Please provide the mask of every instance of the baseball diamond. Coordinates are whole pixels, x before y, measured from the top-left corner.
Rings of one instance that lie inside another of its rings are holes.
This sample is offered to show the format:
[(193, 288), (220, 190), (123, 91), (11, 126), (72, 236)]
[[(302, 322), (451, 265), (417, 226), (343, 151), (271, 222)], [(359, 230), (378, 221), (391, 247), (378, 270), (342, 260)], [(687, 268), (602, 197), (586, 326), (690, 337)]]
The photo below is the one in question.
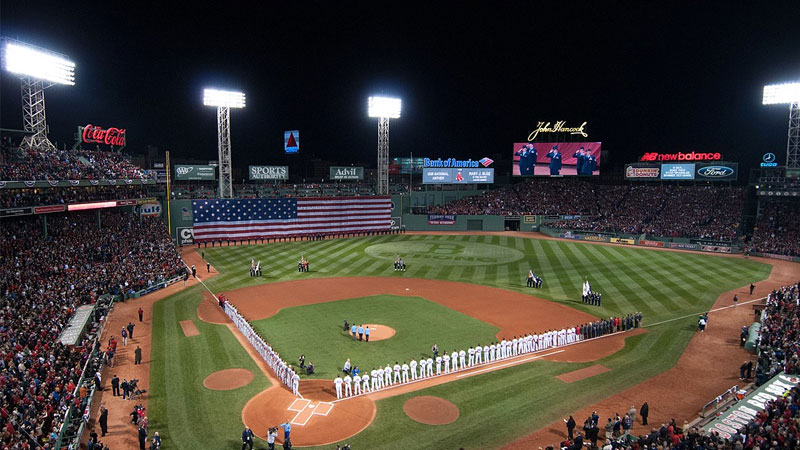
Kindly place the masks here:
[[(290, 242), (203, 249), (205, 256), (220, 274), (155, 304), (154, 315), (165, 318), (154, 326), (154, 340), (161, 348), (152, 361), (150, 416), (170, 442), (218, 442), (225, 429), (235, 429), (240, 420), (255, 430), (291, 420), (293, 445), (320, 448), (345, 440), (362, 448), (389, 448), (423, 442), (422, 448), (451, 448), (466, 445), (465, 430), (481, 425), (504, 431), (502, 442), (495, 433), (470, 437), (470, 443), (488, 447), (503, 446), (530, 434), (576, 408), (631, 388), (674, 367), (694, 333), (693, 313), (709, 310), (720, 295), (743, 284), (740, 280), (763, 280), (769, 277), (770, 266), (761, 262), (721, 256), (560, 241), (510, 235), (470, 234), (409, 234), (338, 240)], [(590, 322), (598, 318), (641, 311), (644, 329), (625, 332), (432, 377), (337, 401), (334, 381), (348, 358), (363, 371), (429, 357), (434, 343), (445, 353), (507, 338)], [(301, 376), (299, 397), (282, 384), (229, 322), (196, 320), (202, 341), (191, 341), (170, 321), (196, 319), (203, 308), (220, 309), (207, 291), (223, 295)], [(404, 413), (403, 404), (419, 395), (440, 397), (455, 406), (460, 413), (452, 423), (433, 426), (415, 421)], [(257, 374), (252, 382), (235, 390), (208, 392), (194, 377), (230, 367), (241, 367)], [(359, 342), (342, 328), (345, 320), (352, 324), (377, 323), (394, 328), (398, 333), (387, 341)], [(600, 308), (580, 302), (581, 285), (587, 274), (605, 298)], [(597, 364), (606, 369), (566, 384), (558, 377)], [(441, 260), (417, 255), (479, 257), (483, 254), (503, 262), (477, 265), (475, 260)], [(545, 281), (541, 289), (525, 289), (524, 277), (530, 267)], [(180, 413), (191, 403), (214, 409), (215, 418)], [(311, 272), (297, 272), (291, 265), (301, 253), (313, 263)], [(242, 270), (253, 259), (262, 261), (263, 277), (254, 278)], [(302, 354), (316, 369), (310, 376), (299, 368), (297, 357)], [(395, 272), (391, 266), (398, 254), (408, 263), (407, 272)], [(197, 257), (196, 250), (186, 250), (184, 258)], [(190, 431), (173, 423), (194, 423)], [(325, 414), (317, 413), (318, 405), (326, 404)], [(531, 404), (547, 404), (548, 408), (530, 408)]]

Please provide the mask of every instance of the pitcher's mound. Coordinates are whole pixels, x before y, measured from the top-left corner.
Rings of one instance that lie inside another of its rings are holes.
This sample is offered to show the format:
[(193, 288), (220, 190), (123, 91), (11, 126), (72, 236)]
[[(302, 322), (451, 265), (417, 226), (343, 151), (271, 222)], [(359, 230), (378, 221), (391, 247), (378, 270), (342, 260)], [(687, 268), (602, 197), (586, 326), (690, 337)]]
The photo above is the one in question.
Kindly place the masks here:
[(233, 369), (227, 369), (215, 372), (209, 375), (204, 379), (203, 383), (206, 388), (213, 390), (231, 390), (248, 385), (254, 379), (254, 374), (249, 370), (238, 368)]
[(395, 335), (396, 331), (392, 328), (384, 325), (376, 324), (364, 324), (363, 327), (369, 327), (370, 331), (370, 341), (376, 341), (388, 339)]
[(459, 418), (459, 410), (454, 404), (442, 398), (431, 396), (420, 396), (409, 399), (404, 403), (403, 408), (405, 414), (413, 420), (424, 424), (437, 425), (450, 424)]

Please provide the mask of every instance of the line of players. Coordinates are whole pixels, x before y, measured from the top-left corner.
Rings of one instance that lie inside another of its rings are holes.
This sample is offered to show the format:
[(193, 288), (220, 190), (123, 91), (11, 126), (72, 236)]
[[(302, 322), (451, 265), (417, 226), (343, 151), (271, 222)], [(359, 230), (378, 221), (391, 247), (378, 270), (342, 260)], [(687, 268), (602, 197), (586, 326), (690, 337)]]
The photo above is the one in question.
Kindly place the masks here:
[(582, 339), (579, 326), (567, 329), (553, 330), (537, 335), (528, 335), (482, 346), (471, 347), (467, 350), (454, 351), (450, 354), (436, 355), (435, 359), (431, 357), (400, 364), (396, 361), (393, 366), (389, 364), (384, 368), (378, 368), (362, 375), (351, 376), (347, 374), (344, 378), (338, 375), (334, 381), (337, 399), (374, 392), (398, 384), (402, 384), (466, 369), (525, 354), (574, 343)]

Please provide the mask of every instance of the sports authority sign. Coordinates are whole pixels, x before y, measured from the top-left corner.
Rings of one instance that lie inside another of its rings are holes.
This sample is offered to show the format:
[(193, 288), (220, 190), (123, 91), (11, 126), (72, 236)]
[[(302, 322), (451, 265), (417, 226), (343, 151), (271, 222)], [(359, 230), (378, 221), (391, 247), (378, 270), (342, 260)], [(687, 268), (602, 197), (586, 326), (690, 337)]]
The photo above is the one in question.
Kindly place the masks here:
[(707, 424), (704, 428), (706, 432), (717, 431), (725, 439), (729, 438), (755, 418), (758, 413), (766, 409), (767, 403), (783, 396), (800, 382), (800, 377), (789, 375), (779, 374), (749, 394), (724, 413), (717, 419)]
[(249, 166), (249, 180), (288, 180), (288, 166)]
[(364, 180), (364, 167), (363, 167), (330, 166), (330, 180)]

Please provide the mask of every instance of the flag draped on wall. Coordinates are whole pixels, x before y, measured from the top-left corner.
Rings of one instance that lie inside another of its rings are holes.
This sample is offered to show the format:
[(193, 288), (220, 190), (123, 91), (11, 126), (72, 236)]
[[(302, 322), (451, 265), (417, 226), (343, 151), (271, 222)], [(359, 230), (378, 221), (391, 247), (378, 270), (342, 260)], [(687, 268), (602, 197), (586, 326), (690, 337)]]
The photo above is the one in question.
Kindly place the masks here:
[(386, 230), (391, 227), (391, 217), (392, 205), (390, 197), (333, 197), (331, 198), (286, 198), (193, 200), (192, 205), (194, 220), (194, 238), (196, 242), (216, 240), (259, 238), (347, 232)]

